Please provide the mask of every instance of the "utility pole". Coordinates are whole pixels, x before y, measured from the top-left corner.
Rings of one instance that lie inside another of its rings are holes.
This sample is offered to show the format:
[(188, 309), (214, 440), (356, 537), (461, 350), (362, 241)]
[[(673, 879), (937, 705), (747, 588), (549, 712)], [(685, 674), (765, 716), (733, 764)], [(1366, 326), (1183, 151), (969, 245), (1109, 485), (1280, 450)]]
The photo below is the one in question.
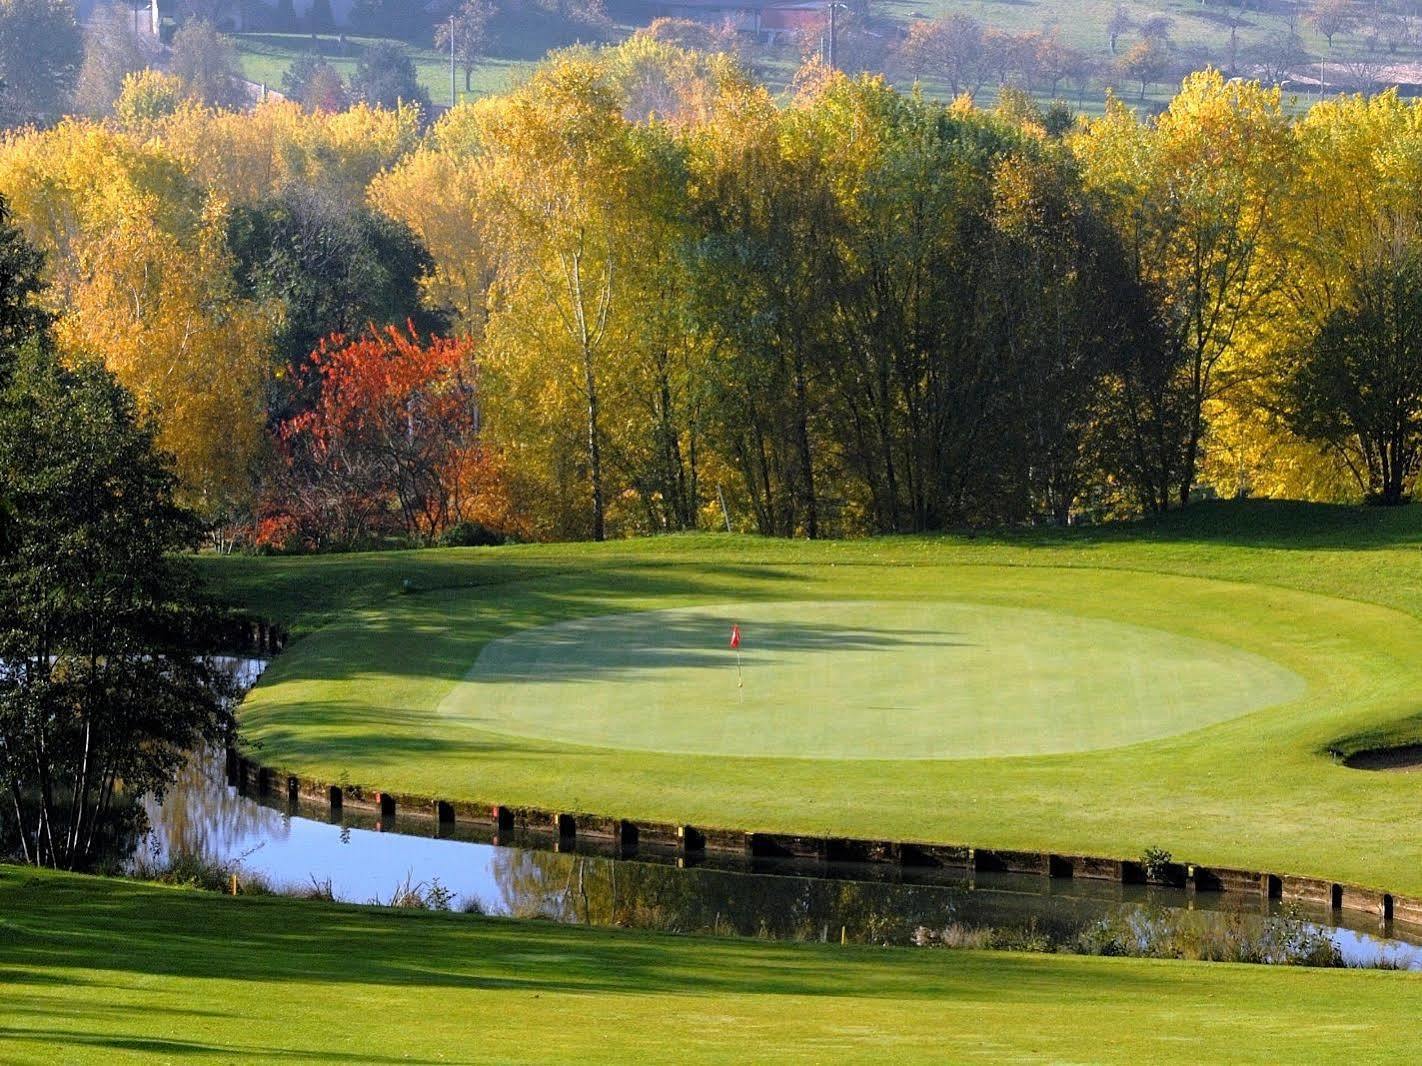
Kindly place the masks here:
[(837, 33), (836, 10), (838, 5), (834, 0), (830, 0), (829, 7), (829, 33), (828, 64), (832, 72), (836, 69), (836, 41)]
[(456, 107), (457, 101), (457, 93), (455, 47), (455, 39), (456, 27), (455, 14), (451, 13), (450, 18), (450, 108)]

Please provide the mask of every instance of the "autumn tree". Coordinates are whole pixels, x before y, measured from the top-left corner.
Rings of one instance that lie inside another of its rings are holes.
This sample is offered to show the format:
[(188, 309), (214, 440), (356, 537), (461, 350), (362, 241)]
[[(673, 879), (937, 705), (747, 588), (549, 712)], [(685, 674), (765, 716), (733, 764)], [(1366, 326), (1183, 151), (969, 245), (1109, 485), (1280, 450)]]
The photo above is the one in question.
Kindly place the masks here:
[(1076, 144), (1088, 185), (1106, 196), (1139, 282), (1161, 302), (1164, 341), (1178, 355), (1165, 359), (1166, 366), (1178, 364), (1184, 409), (1190, 412), (1178, 462), (1171, 462), (1175, 491), (1148, 502), (1153, 509), (1187, 501), (1199, 466), (1210, 406), (1237, 381), (1258, 371), (1250, 362), (1250, 341), (1268, 318), (1282, 287), (1285, 265), (1266, 253), (1277, 235), (1286, 190), (1291, 190), (1296, 157), (1289, 122), (1281, 109), (1279, 92), (1252, 83), (1226, 82), (1217, 71), (1192, 75), (1164, 114), (1143, 124), (1116, 101)]
[(190, 98), (211, 107), (222, 108), (239, 108), (248, 101), (235, 50), (229, 41), (209, 22), (198, 19), (184, 23), (174, 35), (168, 67), (171, 74), (178, 78)]
[(1331, 52), (1336, 34), (1347, 31), (1353, 24), (1354, 14), (1351, 0), (1315, 0), (1310, 6), (1306, 15), (1306, 21), (1319, 33), (1324, 36)]
[(474, 109), (463, 104), (441, 119), (433, 131), (430, 142), (405, 157), (392, 169), (376, 177), (370, 187), (370, 202), (386, 216), (400, 221), (411, 230), (431, 256), (431, 269), (419, 279), (428, 306), (450, 309), (462, 334), (483, 335), (490, 291), (500, 259), (498, 243), (489, 232), (490, 210), (484, 199), (477, 152), (465, 149), (458, 130)]
[(309, 391), (317, 397), (312, 407), (283, 422), (278, 435), (288, 460), (266, 505), (293, 518), (302, 536), (314, 544), (359, 544), (382, 532), (389, 516), (408, 539), (428, 544), (472, 510), (473, 502), (464, 498), (466, 466), (478, 460), (478, 423), (470, 343), (437, 337), (424, 340), (417, 334), (393, 327), (366, 332), (353, 339), (337, 334), (327, 338), (311, 356)]
[(84, 60), (78, 76), (73, 103), (76, 111), (96, 116), (108, 115), (121, 94), (126, 77), (148, 67), (153, 59), (150, 48), (133, 30), (129, 6), (121, 2), (97, 8), (86, 24), (84, 38)]
[(1135, 25), (1135, 21), (1124, 6), (1118, 4), (1107, 21), (1106, 26), (1111, 56), (1115, 56), (1117, 52), (1118, 41), (1122, 35), (1130, 31)]
[[(1398, 438), (1390, 459), (1376, 445), (1365, 449), (1362, 437), (1338, 430), (1344, 410), (1335, 406), (1329, 433), (1324, 433), (1317, 400), (1329, 395), (1338, 404), (1349, 388), (1366, 388), (1378, 402), (1392, 396), (1401, 425), (1407, 420), (1404, 376), (1409, 342), (1399, 335), (1396, 349), (1363, 355), (1360, 345), (1405, 322), (1406, 303), (1399, 289), (1413, 274), (1420, 223), (1415, 191), (1422, 179), (1422, 136), (1416, 105), (1389, 91), (1372, 98), (1343, 97), (1316, 105), (1294, 128), (1299, 161), (1293, 195), (1283, 200), (1282, 228), (1269, 253), (1280, 265), (1284, 303), (1260, 341), (1265, 373), (1238, 405), (1232, 421), (1265, 429), (1237, 434), (1233, 446), (1254, 458), (1246, 475), (1255, 491), (1339, 498), (1349, 492), (1396, 499), (1397, 474), (1407, 464), (1396, 460), (1406, 434)], [(1353, 398), (1350, 418), (1364, 419), (1361, 396)], [(1308, 425), (1307, 450), (1294, 434)], [(1305, 408), (1298, 403), (1305, 395), (1313, 401)]]
[(185, 102), (184, 86), (176, 77), (153, 69), (147, 69), (125, 75), (119, 95), (113, 104), (114, 115), (122, 129), (134, 132), (147, 131), (179, 111)]
[(954, 96), (963, 91), (973, 92), (980, 84), (984, 45), (982, 24), (970, 16), (960, 13), (954, 13), (937, 20), (914, 20), (900, 48), (900, 55), (915, 77), (927, 75), (943, 79)]
[(1157, 38), (1144, 38), (1137, 42), (1117, 60), (1117, 66), (1122, 75), (1140, 83), (1139, 99), (1144, 100), (1149, 85), (1160, 79), (1168, 71), (1169, 55), (1168, 47)]
[[(626, 297), (620, 265), (625, 252), (619, 214), (632, 205), (624, 195), (632, 176), (618, 100), (595, 61), (578, 58), (556, 63), (535, 76), (524, 92), (488, 106), (481, 129), (488, 156), (488, 192), (499, 205), (498, 233), (516, 259), (504, 290), (505, 304), (488, 330), (493, 351), (507, 357), (530, 329), (543, 334), (550, 355), (557, 351), (568, 359), (567, 373), (578, 382), (588, 493), (589, 534), (598, 541), (606, 536), (607, 485), (604, 466), (603, 379), (614, 339), (614, 312)], [(547, 310), (537, 319), (528, 317), (524, 308), (535, 299)]]
[(187, 171), (187, 164), (154, 140), (131, 141), (118, 131), (66, 122), (52, 130), (31, 133), (10, 144), (0, 160), (0, 191), (9, 197), (19, 227), (48, 255), (49, 305), (58, 315), (55, 338), (70, 358), (101, 360), (137, 398), (144, 413), (157, 418), (160, 446), (175, 456), (184, 501), (212, 517), (241, 505), (251, 494), (251, 467), (261, 446), (263, 384), (271, 323), (267, 314), (237, 293), (219, 214)]
[(732, 22), (716, 25), (695, 19), (668, 17), (657, 17), (637, 31), (638, 35), (694, 52), (711, 53), (733, 53), (737, 51), (736, 31)]
[(718, 361), (716, 420), (718, 437), (740, 476), (757, 528), (766, 534), (820, 536), (823, 471), (819, 470), (818, 421), (823, 368), (832, 340), (826, 329), (836, 283), (834, 239), (842, 220), (818, 151), (807, 150), (808, 129), (794, 136), (821, 89), (839, 78), (824, 68), (810, 68), (825, 81), (808, 80), (796, 106), (781, 115), (766, 93), (749, 91), (692, 145), (695, 222), (704, 234), (696, 249), (696, 313), (725, 355)]
[(469, 93), (472, 87), (472, 74), (486, 54), (489, 43), (489, 23), (497, 12), (491, 0), (463, 0), (449, 19), (440, 21), (435, 28), (434, 42), (435, 48), (447, 55), (452, 51), (464, 72), (464, 92)]

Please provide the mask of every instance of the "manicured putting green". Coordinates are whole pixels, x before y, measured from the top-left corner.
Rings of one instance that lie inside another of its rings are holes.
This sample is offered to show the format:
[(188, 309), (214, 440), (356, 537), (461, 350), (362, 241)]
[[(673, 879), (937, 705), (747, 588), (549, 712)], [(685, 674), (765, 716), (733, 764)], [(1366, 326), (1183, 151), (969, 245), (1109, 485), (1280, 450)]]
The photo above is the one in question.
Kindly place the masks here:
[[(1090, 751), (1176, 735), (1296, 698), (1305, 688), (1301, 677), (1268, 659), (1222, 644), (1125, 623), (1050, 611), (954, 602), (832, 602), (816, 601), (694, 607), (601, 616), (539, 626), (490, 642), (438, 709), (487, 731), (585, 745), (670, 753), (851, 759), (960, 758)], [(728, 643), (732, 622), (742, 627), (741, 678)]]

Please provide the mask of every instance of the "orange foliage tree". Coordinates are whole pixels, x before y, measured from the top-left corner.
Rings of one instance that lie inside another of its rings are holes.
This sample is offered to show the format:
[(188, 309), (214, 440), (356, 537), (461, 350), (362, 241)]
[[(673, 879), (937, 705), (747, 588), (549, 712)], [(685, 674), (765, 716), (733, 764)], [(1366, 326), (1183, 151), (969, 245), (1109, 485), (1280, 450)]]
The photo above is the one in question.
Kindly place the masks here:
[(315, 546), (361, 543), (395, 531), (423, 543), (434, 543), (447, 528), (478, 513), (478, 504), (469, 497), (472, 485), (488, 487), (488, 478), (470, 478), (470, 468), (488, 466), (478, 443), (479, 424), (471, 340), (420, 336), (412, 329), (389, 328), (350, 338), (337, 333), (325, 339), (311, 357), (305, 385), (312, 405), (279, 425), (277, 436), (285, 461), (268, 495), (257, 530), (258, 541), (287, 542), (297, 538)]

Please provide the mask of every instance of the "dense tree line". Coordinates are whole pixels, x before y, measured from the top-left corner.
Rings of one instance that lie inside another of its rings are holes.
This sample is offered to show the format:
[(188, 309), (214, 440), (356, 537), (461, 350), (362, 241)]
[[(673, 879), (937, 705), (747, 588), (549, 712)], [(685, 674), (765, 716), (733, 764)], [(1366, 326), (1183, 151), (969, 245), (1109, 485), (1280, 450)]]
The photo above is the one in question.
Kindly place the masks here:
[[(1119, 101), (1088, 122), (1006, 90), (996, 110), (934, 102), (809, 63), (784, 99), (753, 83), (733, 56), (684, 50), (659, 29), (611, 49), (574, 49), (551, 58), (518, 90), (454, 109), (426, 129), (415, 107), (311, 110), (278, 101), (244, 112), (209, 108), (153, 72), (127, 75), (113, 116), (13, 134), (0, 144), (0, 185), (27, 236), (45, 250), (56, 343), (75, 357), (100, 355), (157, 421), (161, 444), (176, 456), (182, 497), (239, 540), (262, 527), (273, 545), (361, 543), (389, 535), (433, 541), (455, 526), (528, 536), (591, 536), (730, 525), (784, 536), (936, 529), (964, 524), (1062, 522), (1180, 507), (1200, 492), (1406, 499), (1418, 464), (1418, 378), (1407, 296), (1417, 267), (1418, 107), (1390, 95), (1329, 101), (1293, 118), (1275, 91), (1208, 72), (1192, 76), (1166, 112), (1144, 120)], [(383, 442), (327, 403), (331, 367), (343, 366), (387, 424)], [(398, 450), (387, 429), (398, 416), (411, 428)]]

